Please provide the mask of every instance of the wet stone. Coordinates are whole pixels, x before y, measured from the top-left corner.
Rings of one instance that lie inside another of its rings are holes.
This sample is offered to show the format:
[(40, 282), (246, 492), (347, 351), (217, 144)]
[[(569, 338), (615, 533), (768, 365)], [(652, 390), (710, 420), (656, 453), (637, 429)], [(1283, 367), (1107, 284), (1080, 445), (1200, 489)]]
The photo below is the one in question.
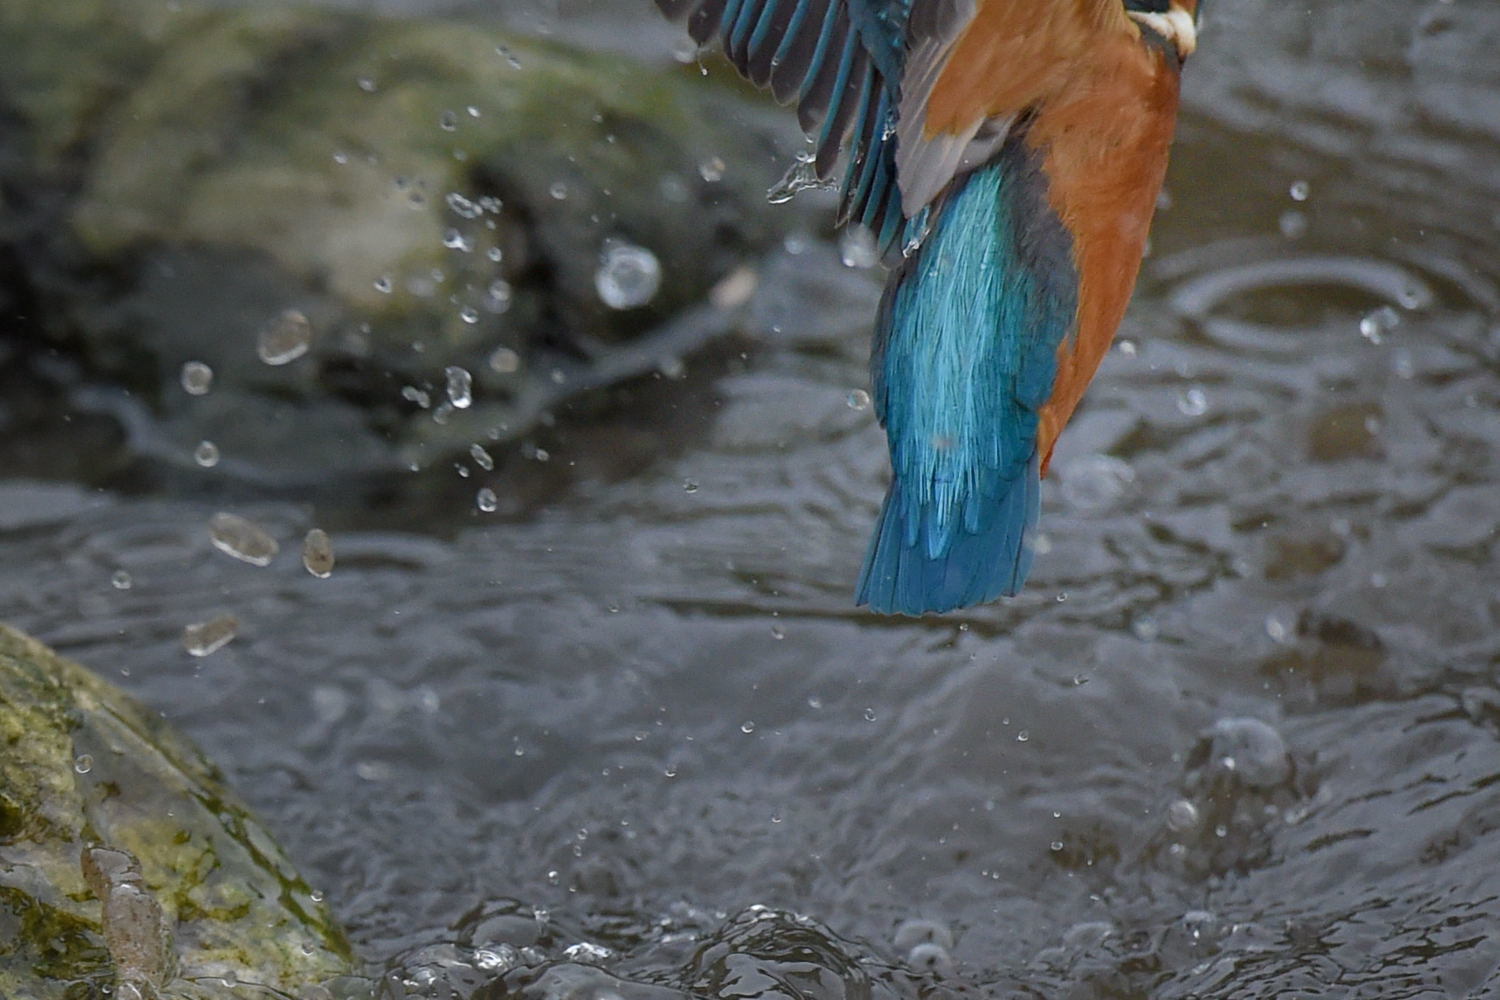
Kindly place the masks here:
[[(0, 738), (9, 749), (0, 758), (0, 808), (8, 864), (0, 867), (0, 894), (12, 911), (29, 914), (24, 924), (11, 924), (0, 962), (0, 996), (30, 1000), (69, 1000), (80, 995), (192, 1000), (229, 1000), (242, 995), (222, 982), (258, 983), (297, 996), (317, 996), (320, 984), (350, 972), (353, 956), (324, 905), (288, 902), (308, 899), (308, 889), (278, 846), (221, 783), (209, 762), (160, 719), (90, 672), (0, 625)], [(82, 770), (74, 763), (87, 755), (93, 763)]]
[[(764, 210), (782, 119), (740, 90), (651, 65), (506, 33), (491, 22), (419, 16), (382, 17), (328, 8), (198, 7), (166, 21), (146, 2), (19, 0), (16, 15), (0, 26), (6, 50), (28, 53), (0, 74), (1, 104), (39, 97), (14, 117), (16, 150), (79, 148), (80, 158), (27, 165), (70, 193), (17, 279), (68, 332), (59, 349), (90, 375), (132, 386), (150, 418), (175, 420), (185, 396), (232, 388), (242, 425), (294, 428), (301, 444), (200, 425), (178, 455), (209, 434), (237, 459), (218, 468), (224, 479), (288, 478), (285, 463), (316, 452), (298, 478), (355, 477), (396, 467), (409, 445), (456, 453), (490, 427), (511, 441), (527, 433), (550, 407), (592, 386), (627, 379), (662, 352), (629, 350), (659, 336), (685, 354), (730, 331), (726, 323), (704, 322), (668, 329), (729, 275), (779, 242), (779, 229), (807, 219), (807, 212)], [(460, 416), (441, 425), (412, 412), (392, 420), (383, 402), (390, 382), (414, 384), (452, 367), (472, 372), (472, 389), (448, 394)], [(110, 71), (71, 76), (63, 65), (84, 37), (92, 47), (84, 61)], [(546, 383), (559, 357), (598, 377)], [(511, 51), (526, 69), (518, 73), (496, 50)], [(111, 280), (80, 285), (82, 272)]]

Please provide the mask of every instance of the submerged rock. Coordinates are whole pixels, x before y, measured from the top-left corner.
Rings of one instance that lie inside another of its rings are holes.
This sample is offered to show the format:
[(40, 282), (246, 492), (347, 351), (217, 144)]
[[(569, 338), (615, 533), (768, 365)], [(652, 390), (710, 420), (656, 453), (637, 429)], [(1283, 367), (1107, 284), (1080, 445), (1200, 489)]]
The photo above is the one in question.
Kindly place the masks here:
[(46, 1000), (102, 995), (167, 1000), (273, 996), (271, 989), (307, 997), (330, 996), (323, 985), (351, 971), (351, 948), (328, 910), (269, 836), (234, 798), (214, 768), (185, 739), (118, 689), (18, 632), (0, 625), (0, 990), (0, 996)]
[[(411, 466), (482, 440), (511, 440), (565, 395), (657, 366), (728, 326), (708, 315), (657, 344), (652, 337), (800, 216), (764, 210), (764, 191), (780, 170), (775, 136), (787, 134), (782, 117), (736, 88), (708, 86), (693, 72), (652, 68), (449, 20), (376, 18), (338, 11), (269, 6), (238, 10), (126, 0), (15, 0), (0, 17), (0, 76), (0, 132), (20, 154), (0, 175), (19, 190), (17, 233), (0, 232), (0, 246), (25, 247), (18, 296), (35, 305), (23, 326), (77, 352), (87, 371), (122, 382), (132, 394), (92, 393), (84, 407), (113, 411), (130, 429), (135, 447), (192, 467), (194, 447), (206, 438), (222, 453), (215, 474), (284, 482)], [(184, 391), (182, 366), (196, 361), (214, 372), (206, 393)], [(464, 392), (449, 392), (457, 370)]]

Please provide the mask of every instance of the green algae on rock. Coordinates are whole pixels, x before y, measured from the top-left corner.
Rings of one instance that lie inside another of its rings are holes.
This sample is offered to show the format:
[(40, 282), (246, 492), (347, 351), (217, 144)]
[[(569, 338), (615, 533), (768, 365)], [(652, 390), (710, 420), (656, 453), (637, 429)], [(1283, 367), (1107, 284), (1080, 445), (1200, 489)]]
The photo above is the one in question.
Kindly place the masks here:
[(351, 948), (327, 909), (297, 873), (280, 848), (233, 797), (212, 765), (180, 735), (115, 687), (28, 637), (0, 624), (0, 996), (33, 1000), (74, 1000), (112, 990), (116, 996), (165, 1000), (326, 995), (321, 985), (351, 972)]

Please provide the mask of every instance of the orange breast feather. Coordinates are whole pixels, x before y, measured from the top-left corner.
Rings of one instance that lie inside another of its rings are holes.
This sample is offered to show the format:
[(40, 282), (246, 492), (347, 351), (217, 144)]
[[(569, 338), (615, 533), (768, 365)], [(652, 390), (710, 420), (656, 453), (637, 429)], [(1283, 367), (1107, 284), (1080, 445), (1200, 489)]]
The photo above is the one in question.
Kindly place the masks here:
[(1027, 138), (1043, 154), (1051, 204), (1074, 238), (1074, 254), (1080, 282), (1076, 331), (1060, 345), (1054, 391), (1042, 410), (1038, 444), (1045, 462), (1108, 349), (1122, 319), (1136, 281), (1156, 201), (1165, 174), (1178, 103), (1178, 70), (1159, 49), (1122, 38), (1098, 49), (1057, 95), (1039, 110)]
[(947, 53), (946, 64), (935, 83), (926, 108), (925, 134), (930, 137), (943, 133), (960, 133), (976, 119), (1012, 116), (1044, 101), (1064, 85), (1101, 39), (1136, 35), (1118, 0), (979, 0), (976, 12)]

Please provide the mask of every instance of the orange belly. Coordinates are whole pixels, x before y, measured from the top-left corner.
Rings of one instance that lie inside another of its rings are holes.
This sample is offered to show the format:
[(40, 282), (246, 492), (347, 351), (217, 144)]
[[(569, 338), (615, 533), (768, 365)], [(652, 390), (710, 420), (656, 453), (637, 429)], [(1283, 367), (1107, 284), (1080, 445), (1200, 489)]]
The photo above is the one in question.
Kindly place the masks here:
[(1059, 346), (1057, 374), (1051, 396), (1042, 409), (1039, 436), (1044, 472), (1060, 431), (1066, 425), (1110, 345), (1126, 309), (1137, 278), (1155, 205), (1165, 174), (1178, 102), (1178, 72), (1160, 51), (1122, 38), (1098, 47), (1036, 115), (1027, 139), (1043, 156), (1049, 183), (1048, 200), (1074, 238), (1074, 255), (1080, 284), (1075, 331)]

